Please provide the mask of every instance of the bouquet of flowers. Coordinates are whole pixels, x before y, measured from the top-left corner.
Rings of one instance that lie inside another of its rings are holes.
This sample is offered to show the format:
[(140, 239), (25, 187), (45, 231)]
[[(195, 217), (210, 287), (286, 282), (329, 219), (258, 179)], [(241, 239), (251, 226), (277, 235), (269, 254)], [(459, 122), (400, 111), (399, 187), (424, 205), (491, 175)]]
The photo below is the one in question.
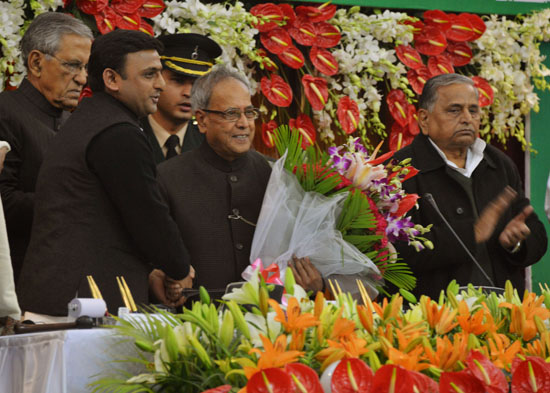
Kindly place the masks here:
[[(357, 138), (350, 138), (346, 145), (330, 148), (328, 154), (302, 142), (302, 133), (299, 128), (292, 131), (282, 126), (275, 135), (275, 143), (282, 157), (275, 165), (266, 191), (251, 250), (251, 262), (259, 258), (266, 263), (277, 263), (283, 272), (291, 256), (310, 257), (313, 263), (324, 277), (335, 275), (355, 275), (362, 280), (371, 295), (376, 295), (376, 288), (383, 285), (384, 279), (405, 290), (414, 289), (415, 279), (407, 265), (396, 260), (395, 250), (390, 243), (397, 240), (406, 241), (418, 250), (432, 246), (428, 240), (421, 236), (430, 229), (412, 223), (405, 215), (416, 203), (418, 195), (407, 195), (401, 187), (401, 182), (416, 174), (416, 170), (403, 162), (391, 161), (392, 152), (376, 157), (377, 153), (369, 154)], [(352, 288), (356, 289), (354, 278)]]

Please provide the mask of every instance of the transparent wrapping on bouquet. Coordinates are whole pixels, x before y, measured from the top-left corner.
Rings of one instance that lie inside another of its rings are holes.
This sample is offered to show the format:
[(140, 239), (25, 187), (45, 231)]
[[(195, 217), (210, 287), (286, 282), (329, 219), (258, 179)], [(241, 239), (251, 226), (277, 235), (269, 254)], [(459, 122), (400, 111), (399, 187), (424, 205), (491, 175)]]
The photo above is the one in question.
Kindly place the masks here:
[[(305, 192), (294, 175), (284, 169), (285, 155), (275, 163), (265, 194), (252, 245), (250, 259), (251, 263), (259, 257), (265, 266), (275, 262), (283, 272), (292, 256), (303, 257), (307, 256), (324, 277), (335, 275), (352, 275), (363, 282), (368, 287), (371, 297), (378, 292), (373, 287), (381, 281), (381, 275), (375, 264), (355, 247), (344, 240), (341, 233), (336, 229), (337, 221), (348, 193), (342, 193), (329, 197), (313, 192)], [(341, 289), (355, 293), (357, 289), (353, 278), (353, 287)], [(247, 275), (246, 269), (243, 277)]]

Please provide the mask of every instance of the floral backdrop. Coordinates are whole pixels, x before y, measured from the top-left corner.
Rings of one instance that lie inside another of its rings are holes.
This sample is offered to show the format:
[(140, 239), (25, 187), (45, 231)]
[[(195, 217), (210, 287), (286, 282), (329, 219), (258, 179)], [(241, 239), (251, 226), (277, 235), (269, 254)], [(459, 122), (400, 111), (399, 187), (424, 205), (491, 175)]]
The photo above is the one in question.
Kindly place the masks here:
[(438, 10), (426, 11), (420, 20), (402, 12), (378, 11), (356, 7), (337, 7), (329, 3), (296, 7), (286, 4), (258, 4), (248, 10), (240, 1), (209, 5), (198, 0), (13, 0), (0, 3), (1, 33), (0, 86), (12, 88), (20, 83), (24, 69), (18, 45), (25, 28), (36, 15), (51, 10), (70, 13), (82, 19), (99, 34), (118, 28), (138, 29), (154, 35), (181, 32), (207, 33), (223, 47), (224, 52), (219, 61), (231, 65), (249, 76), (257, 92), (257, 101), (262, 110), (262, 141), (266, 148), (273, 148), (272, 132), (278, 125), (287, 124), (301, 132), (306, 143), (321, 142), (329, 146), (343, 140), (346, 134), (358, 135), (368, 147), (383, 139), (389, 139), (390, 150), (405, 145), (418, 133), (414, 106), (426, 78), (439, 73), (455, 72), (478, 77), (477, 84), (485, 101), (481, 135), (487, 140), (495, 139), (504, 144), (509, 138), (516, 138), (527, 148), (524, 133), (524, 118), (531, 110), (538, 111), (539, 98), (533, 88), (545, 90), (550, 88), (546, 78), (550, 73), (539, 50), (539, 43), (550, 40), (550, 9), (510, 18), (494, 15), (446, 14)]

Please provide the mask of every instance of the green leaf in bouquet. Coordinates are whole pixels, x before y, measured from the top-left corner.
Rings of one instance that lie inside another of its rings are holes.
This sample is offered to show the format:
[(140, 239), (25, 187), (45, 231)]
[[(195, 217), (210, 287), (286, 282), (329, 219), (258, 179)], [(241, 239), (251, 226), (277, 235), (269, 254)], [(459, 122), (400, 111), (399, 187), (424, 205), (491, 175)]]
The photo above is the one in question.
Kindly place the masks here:
[(387, 281), (388, 281), (400, 288), (403, 288), (407, 290), (412, 290), (416, 285), (416, 278), (413, 274), (408, 264), (400, 262), (396, 262), (394, 263), (388, 263), (384, 266), (383, 277)]

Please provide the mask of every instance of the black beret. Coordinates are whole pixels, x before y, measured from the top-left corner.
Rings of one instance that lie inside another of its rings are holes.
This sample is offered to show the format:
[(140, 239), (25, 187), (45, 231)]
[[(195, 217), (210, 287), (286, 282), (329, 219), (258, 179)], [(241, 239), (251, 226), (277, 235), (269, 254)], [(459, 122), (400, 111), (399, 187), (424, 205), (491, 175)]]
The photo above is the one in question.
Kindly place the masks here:
[(199, 77), (209, 72), (214, 64), (214, 59), (218, 57), (222, 54), (222, 48), (214, 41), (204, 35), (190, 33), (186, 34), (175, 34), (157, 37), (163, 43), (165, 48), (161, 56), (163, 67), (177, 73), (193, 77)]

